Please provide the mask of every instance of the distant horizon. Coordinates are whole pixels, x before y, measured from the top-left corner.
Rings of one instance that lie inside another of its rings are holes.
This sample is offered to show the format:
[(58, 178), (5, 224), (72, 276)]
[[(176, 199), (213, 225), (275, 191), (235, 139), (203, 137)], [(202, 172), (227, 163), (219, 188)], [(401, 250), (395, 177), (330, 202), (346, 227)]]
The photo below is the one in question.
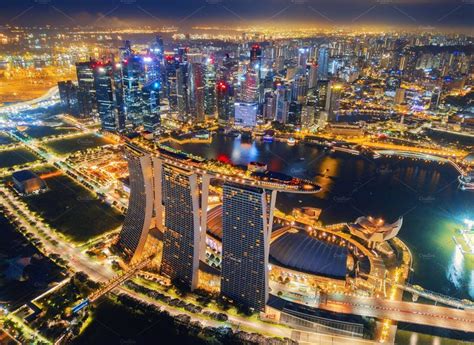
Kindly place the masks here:
[(248, 0), (181, 0), (179, 4), (162, 0), (103, 0), (99, 1), (83, 0), (79, 1), (57, 0), (17, 0), (2, 4), (1, 25), (44, 25), (124, 27), (130, 25), (173, 25), (183, 28), (187, 28), (198, 25), (224, 25), (228, 27), (245, 26), (261, 26), (274, 25), (278, 26), (299, 25), (314, 25), (321, 27), (347, 26), (352, 27), (366, 26), (412, 28), (432, 27), (438, 30), (462, 30), (474, 33), (474, 0), (437, 0), (433, 1), (419, 0), (410, 1), (404, 0), (359, 0), (355, 1), (343, 0), (262, 0), (257, 2)]
[(115, 31), (119, 32), (123, 30), (134, 30), (138, 33), (152, 30), (158, 33), (173, 29), (168, 33), (177, 32), (183, 33), (200, 32), (211, 32), (219, 30), (224, 33), (237, 32), (247, 32), (248, 34), (263, 33), (266, 31), (271, 31), (275, 33), (281, 33), (287, 31), (292, 31), (305, 30), (314, 34), (343, 33), (345, 32), (365, 34), (375, 34), (388, 33), (399, 34), (422, 33), (445, 34), (462, 34), (468, 36), (474, 36), (473, 28), (465, 26), (454, 27), (452, 26), (438, 27), (426, 25), (397, 27), (396, 25), (383, 25), (372, 23), (364, 23), (349, 25), (334, 24), (332, 25), (321, 25), (314, 23), (294, 23), (288, 22), (284, 24), (279, 24), (278, 27), (270, 25), (266, 26), (262, 26), (256, 22), (237, 25), (231, 25), (224, 23), (212, 23), (198, 22), (185, 26), (179, 26), (172, 23), (166, 23), (162, 22), (154, 24), (135, 23), (134, 21), (123, 21), (118, 25), (84, 24), (52, 24), (48, 23), (38, 24), (10, 24), (0, 25), (0, 31), (9, 28), (24, 28), (31, 29), (48, 27), (62, 29), (75, 29), (107, 31), (113, 32)]

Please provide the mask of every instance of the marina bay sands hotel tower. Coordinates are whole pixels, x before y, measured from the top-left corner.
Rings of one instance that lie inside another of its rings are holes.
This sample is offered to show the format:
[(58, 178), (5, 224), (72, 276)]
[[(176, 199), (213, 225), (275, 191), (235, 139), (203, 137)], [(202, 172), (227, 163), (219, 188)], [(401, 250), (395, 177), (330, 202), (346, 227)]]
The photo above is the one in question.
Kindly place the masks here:
[(119, 239), (119, 245), (132, 262), (142, 258), (146, 240), (150, 229), (155, 227), (163, 233), (163, 247), (161, 269), (162, 274), (193, 289), (198, 286), (199, 261), (205, 261), (208, 200), (209, 188), (211, 180), (218, 179), (222, 188), (222, 251), (221, 294), (236, 303), (243, 304), (256, 311), (263, 311), (268, 298), (268, 267), (269, 249), (275, 203), (278, 191), (309, 193), (316, 193), (320, 187), (295, 179), (280, 181), (275, 176), (272, 181), (246, 177), (220, 174), (203, 168), (203, 162), (179, 152), (161, 149), (156, 152), (150, 153), (129, 144), (126, 155), (129, 168), (131, 190), (128, 209)]

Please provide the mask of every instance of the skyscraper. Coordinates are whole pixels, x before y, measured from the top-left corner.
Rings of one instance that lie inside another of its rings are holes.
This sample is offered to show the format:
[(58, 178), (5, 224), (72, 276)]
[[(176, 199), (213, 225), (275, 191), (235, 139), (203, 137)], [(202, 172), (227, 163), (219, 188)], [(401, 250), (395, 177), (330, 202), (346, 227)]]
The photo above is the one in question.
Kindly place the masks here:
[(250, 67), (257, 72), (257, 74), (261, 79), (262, 50), (261, 46), (258, 44), (253, 44), (250, 51)]
[(164, 94), (168, 99), (170, 107), (172, 111), (176, 111), (178, 106), (177, 95), (177, 68), (179, 65), (174, 56), (175, 55), (166, 55), (164, 64), (165, 68), (165, 85), (162, 86), (165, 88)]
[(78, 88), (77, 92), (78, 100), (78, 111), (80, 117), (89, 117), (93, 115), (95, 107), (96, 100), (95, 96), (94, 79), (92, 61), (88, 61), (86, 62), (80, 62), (76, 63), (76, 71), (78, 83)]
[(327, 47), (322, 47), (319, 49), (318, 60), (318, 79), (321, 80), (327, 80), (328, 78), (329, 58), (329, 52)]
[(257, 73), (252, 70), (248, 70), (242, 82), (241, 87), (240, 101), (247, 102), (259, 102), (259, 87), (260, 81)]
[(232, 86), (225, 81), (220, 81), (217, 85), (216, 90), (217, 106), (218, 118), (218, 122), (222, 125), (228, 125), (233, 122), (234, 110), (234, 97), (233, 90)]
[(154, 81), (149, 83), (143, 87), (142, 92), (142, 101), (143, 121), (144, 129), (149, 132), (154, 133), (160, 128), (161, 121), (160, 114), (160, 106), (159, 91), (160, 89), (158, 81)]
[(123, 61), (123, 73), (124, 95), (124, 100), (126, 112), (126, 119), (128, 124), (134, 127), (143, 124), (142, 101), (141, 95), (143, 80), (143, 69), (142, 58), (137, 55), (130, 55), (127, 59)]
[(308, 77), (308, 87), (309, 89), (313, 89), (317, 87), (318, 75), (318, 66), (316, 63), (312, 62), (309, 66)]
[(141, 257), (152, 221), (154, 203), (153, 202), (154, 197), (153, 186), (153, 176), (152, 161), (150, 155), (141, 153), (130, 148), (127, 148), (126, 157), (128, 163), (130, 184), (130, 191), (129, 204), (123, 226), (119, 238), (119, 245), (127, 256), (133, 261)]
[(95, 92), (97, 104), (97, 108), (101, 122), (102, 129), (109, 131), (119, 131), (125, 129), (125, 112), (123, 94), (123, 80), (121, 71), (122, 67), (120, 63), (115, 64), (110, 61), (106, 63), (98, 62), (93, 65), (94, 81)]
[(292, 88), (291, 97), (292, 101), (304, 102), (306, 96), (308, 91), (308, 81), (306, 75), (297, 75), (294, 80), (292, 84)]
[(205, 73), (203, 64), (199, 63), (189, 63), (188, 76), (188, 100), (189, 104), (188, 107), (190, 111), (190, 115), (193, 122), (203, 122), (205, 119), (205, 84), (204, 75)]
[(116, 111), (114, 99), (113, 76), (112, 66), (110, 64), (96, 63), (94, 66), (94, 79), (95, 89), (98, 111), (101, 123), (102, 129), (110, 131), (115, 131), (117, 126), (116, 123)]
[(337, 113), (339, 109), (339, 104), (342, 91), (342, 85), (338, 83), (331, 81), (328, 86), (328, 92), (326, 101), (325, 110), (328, 114), (328, 122), (335, 122), (337, 119)]
[(115, 99), (116, 115), (116, 125), (118, 130), (124, 129), (126, 124), (126, 112), (124, 98), (123, 72), (123, 64), (119, 62), (113, 65), (114, 92)]
[(276, 108), (276, 97), (274, 92), (270, 91), (265, 94), (265, 100), (263, 110), (263, 118), (266, 120), (274, 120), (275, 116)]
[(188, 116), (189, 112), (188, 105), (187, 78), (188, 73), (187, 69), (187, 63), (180, 63), (178, 68), (176, 70), (176, 93), (177, 103), (178, 119), (182, 121), (188, 121)]
[(257, 117), (258, 103), (236, 102), (235, 104), (235, 108), (234, 125), (241, 127), (255, 127), (257, 123)]
[(77, 86), (70, 80), (66, 81), (62, 81), (58, 82), (58, 89), (60, 97), (61, 103), (67, 113), (76, 116), (78, 115), (78, 105)]
[(204, 98), (205, 108), (205, 114), (209, 116), (214, 116), (216, 112), (216, 67), (214, 63), (212, 58), (209, 58), (205, 65), (204, 85), (205, 85), (204, 95), (205, 99)]
[(289, 103), (288, 96), (288, 92), (285, 86), (280, 84), (277, 88), (275, 92), (276, 96), (276, 103), (275, 120), (279, 122), (284, 124), (288, 122)]
[(161, 271), (171, 279), (186, 285), (192, 289), (197, 286), (198, 278), (198, 272), (200, 240), (200, 226), (199, 191), (198, 176), (193, 173), (177, 167), (168, 165), (163, 165), (163, 203), (165, 215), (163, 242), (163, 250)]
[(229, 183), (224, 183), (223, 188), (223, 220), (221, 294), (238, 304), (242, 304), (256, 311), (264, 311), (268, 295), (268, 254), (272, 220), (268, 202), (267, 195), (263, 189)]

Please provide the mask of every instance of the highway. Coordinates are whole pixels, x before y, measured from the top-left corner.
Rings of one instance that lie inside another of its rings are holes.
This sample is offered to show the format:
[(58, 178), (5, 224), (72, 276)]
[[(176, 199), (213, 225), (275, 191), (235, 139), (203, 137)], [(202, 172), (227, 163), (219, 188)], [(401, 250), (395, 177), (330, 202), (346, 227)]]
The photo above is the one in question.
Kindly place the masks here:
[[(309, 331), (293, 329), (282, 325), (265, 322), (236, 315), (228, 315), (229, 318), (227, 322), (222, 322), (210, 319), (200, 314), (195, 314), (173, 308), (165, 304), (126, 288), (119, 287), (120, 291), (130, 296), (148, 303), (159, 307), (163, 310), (168, 311), (171, 315), (176, 316), (182, 314), (190, 315), (192, 321), (199, 321), (203, 326), (217, 327), (228, 326), (232, 325), (234, 330), (243, 328), (243, 330), (257, 332), (272, 336), (286, 337), (297, 341), (301, 344), (309, 343), (314, 344), (355, 345), (361, 345), (380, 344), (376, 341), (372, 341), (359, 338), (354, 338), (313, 332)], [(215, 312), (215, 310), (204, 308), (203, 311), (209, 310)], [(311, 342), (304, 341), (303, 339), (311, 339)]]
[(32, 100), (11, 104), (0, 107), (0, 113), (16, 113), (22, 111), (31, 109), (35, 107), (49, 106), (55, 104), (55, 100), (59, 101), (59, 91), (57, 86), (53, 86), (55, 87), (50, 88), (46, 93), (39, 97)]
[(282, 298), (301, 304), (334, 312), (364, 316), (423, 325), (427, 325), (456, 330), (470, 332), (474, 331), (474, 309), (465, 310), (437, 305), (431, 305), (413, 302), (407, 302), (380, 298), (370, 297), (353, 296), (341, 294), (328, 294), (326, 303), (319, 304), (317, 299), (311, 298), (297, 297), (302, 294), (297, 290), (275, 282), (270, 281), (270, 287), (274, 295), (278, 290), (283, 293)]
[(396, 301), (385, 299), (338, 295), (329, 295), (327, 303), (320, 305), (318, 308), (335, 312), (365, 316), (423, 325), (428, 325), (443, 328), (468, 332), (473, 332), (474, 328), (474, 310), (467, 310), (455, 309), (447, 307), (400, 301)]
[[(67, 242), (63, 239), (54, 231), (35, 216), (28, 209), (18, 198), (11, 189), (0, 185), (0, 203), (8, 209), (17, 219), (21, 226), (23, 226), (30, 232), (40, 239), (44, 247), (45, 254), (56, 253), (60, 254), (62, 258), (68, 260), (71, 268), (76, 272), (81, 271), (89, 275), (91, 279), (100, 282), (106, 281), (113, 277), (114, 273), (112, 269), (95, 261), (79, 248)], [(14, 205), (26, 215), (24, 216), (20, 215), (18, 211), (16, 211)], [(46, 235), (50, 237), (50, 240), (46, 239)], [(58, 242), (53, 244), (53, 241)], [(44, 235), (40, 233), (43, 231)]]

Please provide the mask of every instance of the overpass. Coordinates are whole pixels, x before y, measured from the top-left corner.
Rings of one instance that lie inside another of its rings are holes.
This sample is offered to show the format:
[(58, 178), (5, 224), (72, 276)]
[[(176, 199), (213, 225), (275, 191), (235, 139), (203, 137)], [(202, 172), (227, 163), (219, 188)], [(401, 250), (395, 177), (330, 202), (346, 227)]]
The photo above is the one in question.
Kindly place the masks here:
[(423, 304), (386, 299), (340, 295), (330, 295), (325, 303), (319, 305), (318, 308), (339, 313), (354, 314), (364, 316), (422, 325), (427, 325), (442, 328), (467, 332), (473, 332), (474, 328), (474, 311), (470, 309), (463, 310), (440, 306)]
[(419, 153), (406, 151), (388, 150), (375, 150), (375, 152), (381, 155), (390, 156), (397, 155), (395, 156), (400, 156), (408, 158), (420, 159), (438, 162), (443, 163), (447, 163), (454, 167), (460, 174), (465, 174), (465, 169), (460, 165), (453, 160), (448, 158), (442, 157), (436, 155), (423, 153)]
[(151, 262), (154, 256), (150, 256), (132, 265), (122, 274), (118, 275), (114, 277), (108, 281), (96, 291), (91, 294), (87, 299), (91, 303), (95, 302), (101, 297), (126, 281)]

